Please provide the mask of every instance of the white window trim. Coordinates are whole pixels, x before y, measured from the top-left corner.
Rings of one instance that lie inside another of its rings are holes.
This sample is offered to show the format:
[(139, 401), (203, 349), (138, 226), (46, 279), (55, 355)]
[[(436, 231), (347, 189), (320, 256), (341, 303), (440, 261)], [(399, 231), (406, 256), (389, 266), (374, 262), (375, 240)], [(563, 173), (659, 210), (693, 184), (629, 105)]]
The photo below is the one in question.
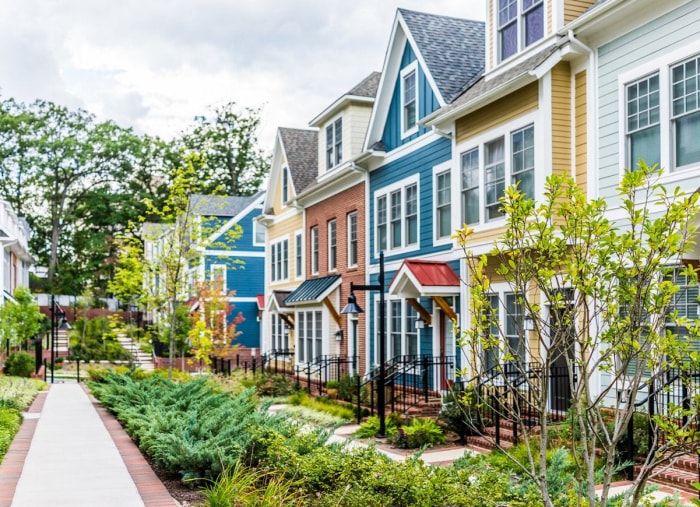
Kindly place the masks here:
[[(335, 161), (337, 157), (335, 140), (336, 136), (336, 129), (335, 125), (337, 120), (341, 119), (341, 141), (340, 143), (341, 151), (345, 151), (343, 148), (345, 144), (344, 130), (345, 128), (345, 121), (343, 121), (342, 113), (334, 117), (324, 125), (323, 134), (326, 137), (323, 145), (324, 147), (324, 172), (329, 172), (343, 163), (343, 155), (341, 158), (336, 164)], [(330, 126), (333, 131), (332, 158), (332, 163), (329, 167), (327, 163), (328, 147), (327, 130)]]
[[(417, 60), (414, 61), (402, 69), (400, 73), (400, 121), (401, 139), (404, 139), (418, 132), (419, 124), (419, 108), (420, 104), (419, 97), (419, 76)], [(415, 90), (416, 94), (415, 101), (415, 111), (416, 117), (414, 126), (407, 130), (404, 128), (405, 124), (404, 109), (405, 111), (404, 94), (404, 85), (405, 77), (412, 72), (415, 72)]]
[[(544, 140), (545, 130), (540, 126), (545, 123), (541, 120), (542, 114), (538, 111), (533, 111), (476, 136), (468, 141), (456, 146), (453, 156), (453, 182), (456, 175), (459, 186), (459, 191), (461, 196), (461, 154), (479, 147), (479, 222), (472, 224), (473, 229), (486, 230), (502, 227), (506, 220), (505, 216), (500, 218), (487, 221), (485, 215), (485, 185), (484, 176), (485, 144), (504, 136), (504, 157), (506, 168), (506, 189), (511, 185), (512, 147), (511, 134), (530, 125), (534, 126), (535, 138), (535, 172), (534, 197), (537, 202), (542, 199), (542, 189), (537, 182), (543, 182), (546, 174), (543, 169), (552, 165), (545, 163), (546, 150)], [(461, 198), (460, 196), (459, 209), (459, 217), (461, 217)]]
[[(327, 269), (329, 272), (333, 272), (337, 271), (338, 267), (338, 224), (336, 218), (332, 218), (327, 221)], [(331, 268), (331, 262), (332, 256), (331, 251), (333, 245), (335, 249), (335, 259), (333, 259), (334, 264)], [(332, 246), (331, 237), (331, 222), (334, 227), (334, 235), (335, 237)]]
[(671, 67), (700, 54), (700, 39), (666, 53), (662, 56), (642, 62), (636, 63), (633, 68), (618, 75), (618, 157), (619, 177), (620, 181), (628, 164), (627, 157), (627, 127), (626, 89), (628, 85), (656, 72), (659, 74), (660, 132), (660, 167), (664, 168), (664, 173), (661, 180), (662, 184), (674, 183), (696, 175), (700, 167), (700, 163), (692, 164), (679, 169), (674, 169), (674, 162), (671, 114)]
[[(305, 267), (304, 236), (302, 230), (297, 230), (294, 234), (294, 270), (295, 278), (303, 279), (305, 275)], [(297, 237), (301, 238), (300, 244), (301, 246), (301, 269), (298, 274), (296, 269), (297, 247)]]
[[(461, 199), (458, 194), (457, 200), (455, 200), (455, 184), (454, 171), (451, 170), (453, 162), (449, 161), (433, 167), (433, 205), (432, 207), (435, 236), (433, 239), (435, 245), (450, 244), (452, 241), (452, 234), (458, 221), (455, 221), (455, 208), (454, 203), (461, 204)], [(438, 190), (437, 186), (438, 176), (446, 172), (450, 175), (450, 233), (444, 237), (439, 237), (437, 208), (438, 200)], [(459, 180), (461, 185), (461, 173)]]
[(264, 247), (266, 243), (264, 238), (263, 238), (262, 242), (257, 241), (257, 234), (258, 230), (262, 230), (264, 237), (266, 237), (266, 228), (256, 220), (253, 220), (253, 246), (259, 246)]
[(215, 283), (220, 272), (223, 271), (222, 276), (222, 283), (221, 292), (226, 294), (227, 290), (227, 274), (228, 268), (226, 264), (211, 264), (209, 268), (209, 278), (212, 283)]
[[(386, 196), (387, 206), (387, 245), (384, 251), (393, 255), (413, 251), (420, 249), (421, 226), (420, 193), (420, 183), (418, 173), (377, 190), (373, 194), (373, 227), (375, 258), (377, 258), (380, 250), (379, 245), (379, 239), (377, 233), (377, 206), (378, 198), (382, 196)], [(406, 245), (405, 221), (405, 188), (415, 184), (417, 192), (417, 240), (416, 244), (410, 246)], [(390, 244), (391, 236), (391, 193), (397, 190), (401, 190), (402, 198), (401, 202), (402, 206), (401, 214), (402, 234), (402, 246), (392, 249)]]
[[(525, 12), (522, 6), (522, 0), (516, 0), (517, 12), (515, 20), (516, 26), (517, 49), (513, 54), (505, 58), (501, 58), (502, 50), (501, 32), (499, 22), (499, 6), (497, 1), (495, 6), (494, 27), (494, 32), (496, 35), (496, 61), (499, 63), (510, 61), (527, 49), (534, 46), (540, 41), (547, 37), (547, 6), (545, 1), (541, 0), (543, 15), (543, 33), (541, 37), (529, 45), (526, 45), (525, 18)], [(531, 6), (528, 11), (533, 9)]]
[[(304, 362), (299, 361), (295, 364), (305, 365), (310, 363), (312, 359), (320, 355), (328, 355), (330, 346), (329, 335), (329, 328), (330, 324), (326, 309), (323, 307), (308, 307), (301, 310), (296, 311), (294, 315), (295, 321), (296, 323), (300, 322), (300, 314), (320, 312), (321, 314), (321, 351), (314, 351), (314, 357), (310, 358), (306, 358), (306, 351), (304, 348)], [(295, 341), (294, 346), (298, 348), (300, 337), (296, 331), (293, 336)], [(305, 346), (308, 334), (303, 337)], [(316, 339), (314, 333), (313, 338), (314, 343)], [(311, 323), (315, 323), (314, 318)], [(297, 353), (295, 357), (300, 357)], [(291, 335), (290, 337), (290, 345), (291, 343)]]
[[(320, 234), (318, 225), (316, 225), (311, 227), (309, 231), (310, 243), (310, 252), (309, 250), (311, 264), (310, 269), (312, 274), (319, 274), (320, 254), (320, 241), (319, 234)], [(314, 236), (316, 237), (316, 241), (318, 244), (318, 249), (314, 252)], [(314, 263), (316, 264), (314, 267)]]
[[(347, 241), (346, 239), (347, 253), (346, 257), (347, 259), (347, 268), (354, 268), (358, 266), (359, 262), (359, 215), (357, 211), (351, 211), (346, 216), (346, 229)], [(351, 235), (350, 218), (354, 215), (355, 219), (355, 223), (356, 235), (355, 240), (357, 247), (356, 257), (355, 262), (351, 264)]]
[[(275, 253), (273, 247), (281, 248), (282, 244), (287, 241), (287, 275), (288, 276), (284, 277), (284, 258), (283, 254), (280, 260), (281, 264), (281, 274), (279, 279), (274, 279), (272, 271), (270, 274), (270, 281), (275, 284), (289, 281), (289, 276), (290, 272), (289, 265), (289, 256), (290, 252), (289, 245), (289, 239), (286, 237), (277, 239), (270, 243), (270, 253), (271, 259)], [(272, 259), (273, 260), (272, 264), (274, 264), (276, 260)]]
[[(497, 296), (499, 301), (499, 329), (501, 330), (499, 338), (500, 344), (498, 352), (498, 360), (503, 361), (503, 354), (505, 350), (505, 345), (502, 341), (506, 339), (506, 320), (507, 316), (505, 295), (514, 293), (513, 288), (509, 283), (496, 283), (491, 286), (489, 292), (489, 296)], [(524, 361), (526, 364), (530, 362), (531, 358), (531, 349), (527, 332), (524, 332), (525, 345), (525, 356)], [(483, 361), (483, 352), (483, 348), (480, 352), (481, 356), (478, 361)], [(525, 311), (524, 306), (522, 311)]]

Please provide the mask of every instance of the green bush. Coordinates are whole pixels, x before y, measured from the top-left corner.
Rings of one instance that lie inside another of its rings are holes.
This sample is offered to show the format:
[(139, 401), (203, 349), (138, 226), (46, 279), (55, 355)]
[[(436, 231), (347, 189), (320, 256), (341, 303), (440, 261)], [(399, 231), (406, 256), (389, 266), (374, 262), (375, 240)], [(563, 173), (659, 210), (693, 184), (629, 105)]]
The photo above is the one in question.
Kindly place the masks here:
[[(357, 438), (373, 438), (379, 434), (380, 424), (378, 416), (369, 416), (365, 422), (361, 423), (360, 428), (353, 433), (353, 436)], [(396, 434), (398, 428), (401, 426), (403, 422), (399, 414), (390, 414), (386, 417), (385, 422), (386, 436), (392, 436)]]
[(17, 352), (10, 355), (5, 363), (4, 369), (6, 374), (13, 376), (29, 378), (35, 371), (35, 357), (25, 352)]
[(440, 426), (433, 419), (426, 419), (414, 418), (409, 425), (398, 428), (396, 433), (392, 439), (396, 447), (407, 449), (415, 449), (431, 447), (445, 443), (446, 439)]
[(344, 375), (340, 379), (338, 383), (338, 398), (345, 401), (357, 403), (356, 395), (357, 387), (357, 376)]

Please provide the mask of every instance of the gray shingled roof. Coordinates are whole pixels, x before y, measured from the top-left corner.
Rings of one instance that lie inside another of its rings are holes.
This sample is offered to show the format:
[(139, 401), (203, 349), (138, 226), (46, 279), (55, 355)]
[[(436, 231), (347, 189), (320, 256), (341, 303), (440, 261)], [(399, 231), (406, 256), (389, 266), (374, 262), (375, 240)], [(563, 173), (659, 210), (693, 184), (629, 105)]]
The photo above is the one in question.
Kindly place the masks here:
[(318, 134), (317, 130), (303, 129), (284, 128), (280, 127), (279, 131), (283, 147), (287, 160), (288, 168), (293, 181), (295, 193), (300, 193), (309, 185), (314, 182), (318, 173)]
[(436, 114), (440, 115), (457, 108), (463, 104), (470, 102), (511, 81), (534, 69), (548, 58), (556, 51), (557, 47), (552, 47), (531, 57), (519, 64), (497, 76), (487, 80), (483, 77), (479, 80), (469, 89), (457, 98), (450, 104), (440, 109)]
[(196, 213), (204, 215), (230, 217), (236, 216), (257, 199), (259, 198), (262, 192), (260, 192), (253, 196), (220, 196), (197, 194), (190, 195), (190, 204)]
[(483, 74), (485, 67), (485, 22), (429, 14), (403, 9), (399, 10), (444, 100), (449, 103), (470, 86)]
[(375, 98), (377, 93), (379, 83), (381, 76), (381, 72), (373, 72), (345, 94), (345, 95)]

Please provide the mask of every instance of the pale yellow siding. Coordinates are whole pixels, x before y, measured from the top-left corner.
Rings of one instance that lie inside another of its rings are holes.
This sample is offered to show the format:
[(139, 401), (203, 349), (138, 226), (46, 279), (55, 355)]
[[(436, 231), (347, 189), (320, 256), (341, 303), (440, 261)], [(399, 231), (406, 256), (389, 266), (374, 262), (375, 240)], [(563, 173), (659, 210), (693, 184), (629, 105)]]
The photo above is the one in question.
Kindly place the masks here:
[(575, 75), (575, 149), (576, 171), (576, 180), (578, 184), (584, 191), (587, 190), (587, 133), (587, 98), (586, 91), (587, 79), (586, 72), (582, 71)]
[(277, 290), (283, 290), (290, 287), (294, 288), (301, 280), (295, 280), (295, 270), (291, 268), (294, 266), (294, 260), (296, 255), (295, 248), (295, 234), (303, 228), (303, 214), (300, 212), (293, 216), (272, 225), (268, 228), (268, 236), (269, 240), (268, 247), (269, 252), (269, 244), (282, 240), (286, 238), (289, 242), (289, 281), (276, 282), (271, 284), (269, 288)]
[(487, 18), (486, 35), (487, 40), (491, 42), (490, 50), (486, 56), (486, 66), (487, 70), (493, 69), (497, 63), (497, 38), (496, 29), (498, 17), (497, 16), (497, 0), (489, 0)]
[(545, 0), (545, 32), (544, 36), (546, 37), (554, 31), (553, 28), (554, 21), (553, 18), (553, 2), (558, 0)]
[(361, 153), (363, 146), (372, 110), (372, 105), (357, 104), (349, 107), (344, 117), (344, 123), (347, 116), (347, 132), (344, 132), (344, 137), (343, 142), (347, 142), (347, 152), (344, 145), (344, 153), (348, 153), (346, 159), (353, 158)]
[(277, 172), (278, 178), (273, 182), (272, 180), (270, 183), (270, 188), (274, 188), (279, 190), (275, 194), (273, 205), (273, 214), (279, 214), (283, 211), (284, 206), (282, 202), (282, 175), (283, 171), (287, 169), (287, 162), (286, 157), (282, 156), (280, 163), (281, 170)]
[(483, 108), (457, 120), (456, 125), (456, 143), (459, 144), (481, 133), (489, 130), (500, 124), (505, 123), (534, 110), (538, 108), (538, 83), (535, 82)]
[(556, 174), (570, 175), (572, 167), (571, 152), (571, 74), (568, 62), (562, 62), (553, 68), (551, 72), (552, 80), (552, 172)]
[(564, 7), (564, 23), (567, 24), (571, 22), (577, 18), (585, 12), (596, 0), (565, 0)]

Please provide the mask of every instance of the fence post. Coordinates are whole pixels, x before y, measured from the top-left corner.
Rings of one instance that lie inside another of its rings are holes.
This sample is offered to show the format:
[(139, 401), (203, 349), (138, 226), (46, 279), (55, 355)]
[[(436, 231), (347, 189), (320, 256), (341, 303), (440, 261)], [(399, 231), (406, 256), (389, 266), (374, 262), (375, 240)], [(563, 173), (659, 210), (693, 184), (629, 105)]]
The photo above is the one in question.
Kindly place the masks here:
[(356, 375), (356, 386), (357, 406), (357, 410), (356, 414), (357, 418), (357, 424), (360, 424), (362, 411), (361, 408), (361, 379), (359, 375), (360, 374)]
[(429, 374), (428, 371), (428, 360), (427, 356), (422, 358), (423, 376), (423, 382), (424, 400), (426, 404), (428, 401)]

